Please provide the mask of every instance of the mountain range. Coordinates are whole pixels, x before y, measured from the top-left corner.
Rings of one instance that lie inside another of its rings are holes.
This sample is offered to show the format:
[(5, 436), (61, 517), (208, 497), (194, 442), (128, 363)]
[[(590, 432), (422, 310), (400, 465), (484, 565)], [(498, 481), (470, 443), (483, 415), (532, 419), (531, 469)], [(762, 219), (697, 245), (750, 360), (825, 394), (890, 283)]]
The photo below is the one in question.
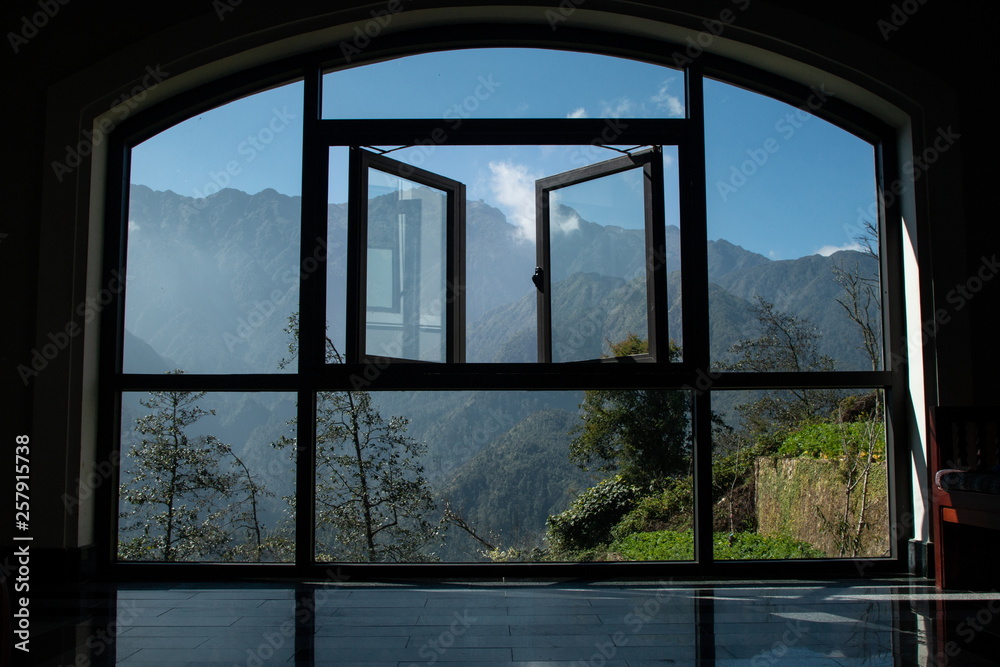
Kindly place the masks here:
[[(199, 200), (134, 184), (130, 189), (124, 364), (128, 373), (160, 373), (176, 369), (197, 373), (281, 373), (281, 360), (291, 358), (287, 320), (298, 308), (300, 198), (265, 190), (253, 195), (230, 189)], [(570, 432), (579, 419), (580, 392), (426, 392), (382, 392), (377, 399), (383, 415), (405, 415), (410, 421), (408, 434), (427, 444), (425, 471), (438, 496), (448, 498), (485, 534), (499, 535), (510, 541), (537, 542), (548, 515), (560, 511), (592, 480), (567, 460)], [(844, 370), (869, 370), (856, 329), (835, 300), (842, 292), (834, 277), (834, 267), (858, 267), (863, 275), (878, 275), (875, 259), (852, 250), (776, 262), (723, 240), (708, 241), (710, 344), (714, 361), (727, 361), (730, 346), (758, 330), (751, 308), (757, 296), (773, 303), (781, 310), (810, 321), (822, 335), (818, 347)], [(551, 241), (555, 359), (593, 359), (608, 351), (608, 343), (645, 330), (644, 232), (581, 219), (575, 229), (555, 233)], [(499, 209), (481, 201), (468, 201), (466, 228), (466, 345), (468, 362), (535, 362), (536, 298), (531, 276), (536, 263), (534, 243), (524, 239)], [(277, 499), (293, 489), (287, 454), (262, 451), (280, 434), (289, 432), (295, 397), (290, 394), (216, 394), (206, 396), (206, 406), (217, 409), (218, 425), (237, 450), (266, 467)], [(344, 337), (347, 205), (329, 205), (327, 333), (336, 343)], [(679, 228), (667, 227), (668, 313), (671, 337), (683, 346)], [(470, 545), (459, 537), (439, 552), (447, 559), (460, 559)], [(133, 394), (124, 405), (123, 433), (142, 410)], [(273, 523), (282, 513), (276, 504), (267, 514)]]

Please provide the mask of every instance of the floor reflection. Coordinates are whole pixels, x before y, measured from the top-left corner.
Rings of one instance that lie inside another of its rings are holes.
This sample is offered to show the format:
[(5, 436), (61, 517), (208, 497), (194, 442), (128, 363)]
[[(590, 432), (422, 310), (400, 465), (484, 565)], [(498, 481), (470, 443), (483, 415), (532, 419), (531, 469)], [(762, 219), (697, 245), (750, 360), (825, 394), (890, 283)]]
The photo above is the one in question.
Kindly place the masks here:
[(925, 580), (891, 579), (854, 581), (740, 582), (677, 581), (648, 583), (567, 582), (504, 584), (371, 584), (332, 583), (215, 585), (89, 585), (44, 596), (34, 611), (31, 665), (238, 665), (248, 667), (271, 664), (393, 666), (444, 664), (479, 665), (587, 665), (593, 667), (635, 667), (649, 665), (779, 665), (997, 665), (1000, 654), (1000, 594), (938, 592)]

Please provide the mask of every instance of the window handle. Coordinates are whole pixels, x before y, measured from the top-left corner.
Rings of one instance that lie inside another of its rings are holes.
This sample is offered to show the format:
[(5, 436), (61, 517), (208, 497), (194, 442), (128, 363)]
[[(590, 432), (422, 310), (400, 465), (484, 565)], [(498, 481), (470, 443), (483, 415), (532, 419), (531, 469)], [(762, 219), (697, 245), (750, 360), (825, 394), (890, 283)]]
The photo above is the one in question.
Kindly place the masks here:
[(539, 291), (543, 291), (543, 269), (540, 267), (536, 267), (534, 273), (531, 278), (532, 282)]

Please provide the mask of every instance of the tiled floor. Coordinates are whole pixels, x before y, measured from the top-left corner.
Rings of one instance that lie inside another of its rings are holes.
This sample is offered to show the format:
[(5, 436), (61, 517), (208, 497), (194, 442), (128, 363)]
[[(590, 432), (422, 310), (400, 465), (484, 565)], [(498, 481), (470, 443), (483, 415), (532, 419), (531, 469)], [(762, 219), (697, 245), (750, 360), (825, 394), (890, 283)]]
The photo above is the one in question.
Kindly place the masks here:
[(536, 665), (606, 667), (643, 667), (649, 665), (797, 665), (1000, 665), (1000, 595), (993, 593), (938, 593), (924, 580), (895, 579), (874, 581), (742, 582), (677, 581), (653, 583), (560, 582), (556, 583), (364, 585), (332, 584), (152, 585), (86, 586), (75, 592), (49, 596), (36, 607), (29, 665), (125, 665), (165, 667), (184, 665), (227, 665), (251, 667), (268, 664), (389, 666), (458, 665)]

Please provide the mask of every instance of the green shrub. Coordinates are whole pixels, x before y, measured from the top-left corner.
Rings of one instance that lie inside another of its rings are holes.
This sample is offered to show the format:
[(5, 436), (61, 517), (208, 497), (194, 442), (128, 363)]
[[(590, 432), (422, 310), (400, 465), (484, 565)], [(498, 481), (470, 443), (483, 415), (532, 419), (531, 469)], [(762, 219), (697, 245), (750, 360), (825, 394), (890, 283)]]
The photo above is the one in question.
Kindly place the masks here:
[[(786, 536), (770, 536), (747, 532), (733, 534), (718, 532), (713, 535), (714, 559), (719, 560), (754, 560), (820, 558), (825, 554), (808, 544)], [(619, 553), (626, 560), (682, 561), (694, 559), (693, 531), (657, 531), (630, 535), (611, 544), (608, 550)]]
[(778, 455), (784, 457), (798, 457), (803, 456), (816, 458), (839, 459), (846, 455), (867, 457), (869, 449), (874, 443), (874, 453), (876, 461), (885, 457), (884, 425), (880, 422), (876, 423), (863, 421), (845, 423), (819, 423), (809, 424), (787, 437), (778, 450)]
[(611, 538), (618, 539), (636, 533), (659, 531), (668, 529), (689, 530), (693, 522), (693, 497), (692, 480), (690, 476), (674, 480), (660, 493), (640, 498), (634, 508), (625, 515), (619, 523), (611, 529)]
[(548, 518), (548, 535), (551, 546), (558, 551), (569, 551), (590, 549), (611, 541), (611, 530), (635, 505), (640, 493), (638, 488), (624, 482), (619, 474), (599, 483), (583, 492), (566, 511)]
[(626, 560), (643, 561), (681, 561), (692, 560), (694, 555), (693, 532), (689, 530), (685, 531), (665, 530), (633, 534), (616, 541), (610, 546), (610, 550), (617, 552)]
[(763, 535), (747, 532), (732, 534), (716, 533), (713, 539), (715, 560), (758, 560), (781, 559), (820, 558), (825, 557), (824, 552), (813, 547), (808, 543), (783, 535)]

